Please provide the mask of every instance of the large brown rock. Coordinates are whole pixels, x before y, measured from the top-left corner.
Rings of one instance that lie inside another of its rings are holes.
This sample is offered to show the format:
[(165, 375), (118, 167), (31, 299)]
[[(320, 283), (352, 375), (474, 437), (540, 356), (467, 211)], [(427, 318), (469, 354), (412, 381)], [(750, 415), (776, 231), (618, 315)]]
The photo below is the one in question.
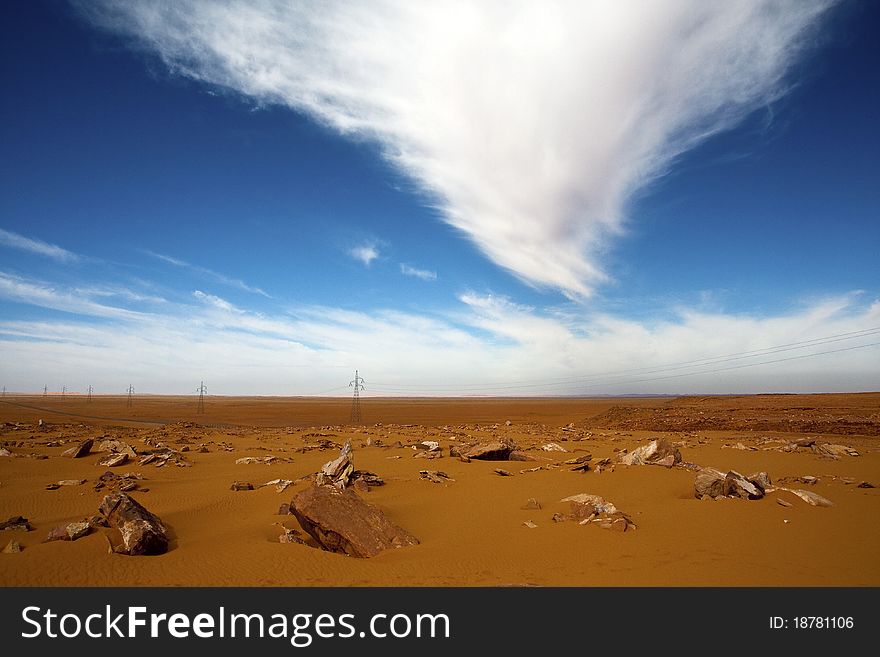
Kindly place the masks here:
[(391, 523), (379, 509), (365, 502), (352, 489), (341, 491), (333, 486), (313, 486), (297, 494), (290, 503), (290, 510), (305, 531), (309, 533), (322, 547), (330, 551), (364, 558), (374, 556), (387, 549), (416, 545), (419, 541), (403, 529)]
[(707, 496), (711, 498), (717, 498), (725, 495), (725, 474), (713, 468), (707, 467), (699, 470), (695, 477), (694, 487), (695, 497), (700, 498)]
[(648, 464), (663, 465), (670, 467), (682, 461), (681, 453), (666, 437), (661, 437), (646, 445), (641, 446), (632, 451), (620, 457), (620, 462), (627, 465), (641, 465)]
[(764, 490), (750, 481), (740, 473), (731, 470), (725, 475), (724, 486), (724, 491), (727, 496), (753, 500), (762, 498), (764, 495)]
[(352, 449), (350, 441), (347, 441), (341, 450), (339, 456), (324, 465), (316, 477), (316, 483), (318, 486), (327, 485), (333, 486), (339, 490), (343, 490), (348, 485), (354, 471), (353, 464)]
[(498, 461), (499, 460), (510, 460), (510, 456), (517, 448), (516, 444), (509, 438), (505, 438), (500, 440), (492, 441), (488, 443), (479, 444), (469, 449), (464, 455), (470, 459)]
[(130, 555), (155, 555), (167, 552), (169, 542), (166, 529), (160, 519), (127, 494), (119, 492), (106, 495), (100, 505), (99, 510), (106, 518), (110, 526), (118, 529), (122, 533), (123, 545), (115, 551)]
[(89, 438), (84, 440), (77, 445), (62, 452), (62, 456), (73, 458), (79, 458), (89, 454), (93, 445), (93, 439)]

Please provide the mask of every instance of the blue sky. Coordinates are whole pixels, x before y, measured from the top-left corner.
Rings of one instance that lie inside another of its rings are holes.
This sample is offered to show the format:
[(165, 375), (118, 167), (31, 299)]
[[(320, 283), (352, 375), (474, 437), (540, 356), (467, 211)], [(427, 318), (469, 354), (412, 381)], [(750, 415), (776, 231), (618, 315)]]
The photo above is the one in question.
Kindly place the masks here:
[(489, 2), (428, 4), (388, 2), (289, 6), (285, 3), (28, 2), (6, 7), (0, 26), (0, 382), (10, 390), (71, 390), (190, 393), (203, 378), (215, 394), (345, 394), (355, 367), (366, 377), (368, 394), (590, 394), (868, 390), (880, 389), (880, 252), (878, 45), (870, 27), (880, 22), (876, 3), (753, 1), (735, 3), (575, 4), (525, 3), (514, 10)]

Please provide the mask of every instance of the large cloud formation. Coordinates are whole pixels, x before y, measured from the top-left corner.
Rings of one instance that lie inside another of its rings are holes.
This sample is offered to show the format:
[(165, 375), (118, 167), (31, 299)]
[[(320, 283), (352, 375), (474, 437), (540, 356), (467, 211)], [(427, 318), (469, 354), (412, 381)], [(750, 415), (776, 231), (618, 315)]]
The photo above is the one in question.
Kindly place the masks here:
[(322, 2), (187, 0), (124, 1), (100, 0), (79, 5), (92, 22), (132, 38), (158, 55), (173, 71), (269, 103), (286, 105), (348, 135), (375, 140), (388, 159), (429, 193), (446, 220), (470, 238), (493, 261), (530, 284), (559, 290), (572, 297), (583, 297), (607, 278), (600, 259), (609, 239), (625, 227), (627, 201), (669, 167), (676, 157), (706, 138), (733, 125), (756, 107), (773, 101), (786, 91), (785, 77), (831, 0), (706, 0), (512, 2), (489, 0)]

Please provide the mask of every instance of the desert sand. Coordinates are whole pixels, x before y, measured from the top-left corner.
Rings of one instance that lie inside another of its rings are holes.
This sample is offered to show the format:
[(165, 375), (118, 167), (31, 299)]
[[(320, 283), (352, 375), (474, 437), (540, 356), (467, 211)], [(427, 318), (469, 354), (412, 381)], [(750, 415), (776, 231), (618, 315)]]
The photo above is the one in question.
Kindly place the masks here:
[[(362, 399), (363, 425), (349, 424), (350, 399), (210, 397), (200, 415), (193, 397), (135, 397), (130, 408), (125, 397), (3, 397), (0, 401), (0, 470), (0, 521), (21, 514), (35, 530), (0, 530), (0, 548), (15, 540), (23, 549), (19, 554), (0, 553), (0, 586), (706, 586), (880, 586), (880, 498), (880, 478), (880, 393), (841, 395), (765, 395), (729, 397), (553, 399)], [(421, 543), (362, 559), (324, 551), (312, 545), (279, 543), (282, 527), (299, 528), (294, 515), (278, 515), (279, 507), (313, 483), (313, 476), (347, 440), (351, 440), (355, 468), (377, 473), (386, 483), (359, 494)], [(159, 556), (127, 556), (107, 552), (115, 530), (102, 527), (75, 541), (43, 542), (52, 528), (93, 516), (107, 491), (93, 488), (107, 470), (142, 475), (130, 495), (163, 520), (171, 536), (171, 550)], [(812, 506), (788, 491), (770, 491), (761, 499), (698, 499), (694, 494), (695, 466), (620, 465), (620, 456), (663, 436), (679, 448), (683, 462), (746, 474), (766, 470), (774, 485), (812, 491), (833, 502), (833, 507)], [(600, 495), (626, 514), (638, 528), (622, 532), (551, 518), (570, 510), (563, 498), (581, 493)], [(448, 450), (494, 439), (510, 438), (534, 461), (461, 461)], [(95, 451), (107, 438), (127, 442), (139, 456), (113, 468), (95, 464), (107, 454)], [(174, 450), (183, 465), (138, 462), (161, 442)], [(830, 455), (811, 448), (791, 448), (793, 440), (850, 446), (852, 451)], [(440, 442), (442, 458), (417, 458), (413, 446), (425, 439)], [(85, 438), (95, 438), (93, 452), (79, 459), (60, 455)], [(437, 484), (419, 477), (422, 470), (443, 470), (453, 481)], [(582, 473), (563, 463), (589, 454), (591, 469)], [(282, 492), (263, 484), (277, 478), (295, 481)], [(235, 464), (239, 458), (274, 456), (271, 463)], [(86, 483), (47, 490), (49, 483), (86, 479)], [(230, 490), (235, 481), (253, 483), (255, 490)], [(533, 497), (542, 508), (522, 508)], [(551, 442), (566, 451), (542, 449)], [(499, 467), (513, 476), (498, 476)]]

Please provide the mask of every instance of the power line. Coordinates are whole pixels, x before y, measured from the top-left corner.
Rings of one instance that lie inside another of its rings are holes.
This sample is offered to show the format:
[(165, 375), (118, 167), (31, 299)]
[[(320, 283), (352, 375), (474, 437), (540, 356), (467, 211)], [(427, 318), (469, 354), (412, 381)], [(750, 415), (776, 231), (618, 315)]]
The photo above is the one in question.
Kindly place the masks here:
[(349, 383), (349, 387), (353, 387), (353, 395), (351, 413), (351, 422), (360, 424), (362, 421), (359, 392), (364, 389), (364, 379), (360, 377), (357, 370), (354, 380)]
[(419, 386), (403, 384), (392, 384), (374, 383), (372, 387), (387, 391), (405, 391), (409, 389), (443, 391), (448, 389), (481, 391), (490, 390), (500, 390), (535, 387), (563, 387), (601, 379), (620, 378), (629, 373), (651, 374), (712, 365), (818, 346), (865, 337), (880, 333), (880, 327), (865, 329), (770, 347), (756, 350), (662, 365), (611, 371), (592, 375), (588, 377), (578, 376), (541, 380), (476, 384), (437, 384), (430, 386)]

